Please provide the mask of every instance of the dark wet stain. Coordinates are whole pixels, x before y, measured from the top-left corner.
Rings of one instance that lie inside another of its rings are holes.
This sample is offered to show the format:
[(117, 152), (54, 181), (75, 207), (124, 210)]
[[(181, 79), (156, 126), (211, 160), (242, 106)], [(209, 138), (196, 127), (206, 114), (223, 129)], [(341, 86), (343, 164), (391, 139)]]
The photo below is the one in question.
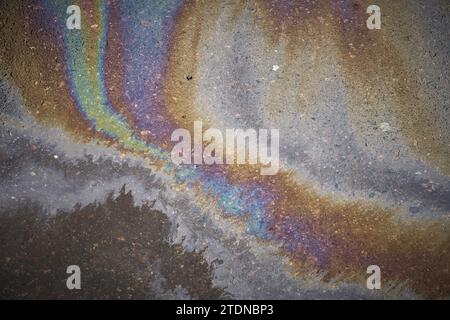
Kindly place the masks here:
[[(179, 287), (186, 291), (191, 298), (208, 299), (217, 299), (222, 297), (224, 293), (222, 289), (214, 287), (212, 283), (212, 268), (203, 258), (201, 253), (185, 251), (181, 244), (170, 244), (169, 240), (171, 224), (165, 214), (152, 208), (151, 204), (135, 207), (132, 193), (125, 193), (124, 188), (116, 199), (109, 196), (104, 204), (93, 203), (85, 207), (75, 206), (73, 212), (61, 212), (49, 218), (41, 207), (28, 203), (24, 203), (14, 210), (0, 213), (0, 224), (0, 299), (160, 299), (165, 291), (171, 291)], [(66, 268), (70, 265), (80, 265), (82, 290), (68, 290), (66, 286)], [(160, 283), (158, 289), (151, 284), (156, 282)]]

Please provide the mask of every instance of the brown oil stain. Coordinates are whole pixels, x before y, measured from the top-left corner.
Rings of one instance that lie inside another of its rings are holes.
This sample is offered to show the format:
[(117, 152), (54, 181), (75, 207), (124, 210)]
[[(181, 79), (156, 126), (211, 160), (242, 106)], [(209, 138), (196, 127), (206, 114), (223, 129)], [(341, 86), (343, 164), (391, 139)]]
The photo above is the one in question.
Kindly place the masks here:
[(0, 30), (0, 37), (3, 41), (3, 45), (0, 51), (0, 68), (10, 73), (8, 77), (19, 89), (25, 105), (33, 116), (47, 125), (54, 126), (61, 126), (67, 131), (72, 133), (74, 138), (86, 141), (92, 137), (91, 127), (84, 120), (76, 108), (69, 86), (69, 80), (66, 76), (64, 62), (59, 58), (63, 56), (64, 40), (49, 30), (43, 29), (33, 24), (33, 17), (44, 15), (43, 8), (24, 1), (19, 3), (2, 2), (1, 7), (3, 26)]
[[(398, 120), (403, 136), (412, 150), (422, 159), (431, 163), (441, 172), (448, 175), (450, 171), (450, 147), (448, 143), (450, 137), (447, 130), (439, 125), (440, 119), (432, 111), (425, 98), (420, 97), (420, 89), (418, 85), (413, 65), (405, 65), (402, 55), (393, 42), (382, 29), (375, 31), (368, 30), (365, 22), (368, 16), (365, 12), (365, 8), (369, 5), (367, 1), (361, 1), (345, 2), (341, 1), (338, 10), (346, 10), (352, 18), (346, 20), (342, 18), (338, 20), (338, 24), (335, 29), (341, 54), (341, 60), (346, 81), (354, 105), (367, 105), (363, 108), (354, 110), (362, 113), (366, 117), (377, 113), (376, 104), (364, 103), (369, 91), (377, 99), (381, 99), (390, 105), (389, 110)], [(389, 13), (398, 16), (398, 19), (409, 19), (412, 14), (409, 8), (408, 1), (395, 1), (397, 9)], [(378, 5), (384, 7), (388, 6), (381, 1)], [(339, 12), (335, 10), (337, 18)]]
[[(227, 166), (227, 176), (230, 182), (243, 186), (254, 184), (262, 186), (266, 196), (274, 198), (267, 210), (268, 219), (271, 223), (268, 232), (284, 245), (280, 253), (293, 261), (293, 273), (301, 277), (307, 271), (316, 270), (324, 275), (324, 280), (358, 281), (365, 285), (367, 266), (378, 265), (381, 269), (385, 284), (404, 285), (412, 289), (420, 296), (428, 298), (445, 298), (450, 296), (450, 221), (449, 217), (433, 218), (411, 218), (399, 209), (384, 209), (376, 204), (361, 200), (340, 200), (334, 196), (321, 194), (307, 182), (302, 182), (291, 172), (282, 171), (275, 176), (261, 176), (258, 170), (249, 166)], [(296, 237), (301, 229), (302, 240)], [(318, 245), (309, 245), (310, 240)]]

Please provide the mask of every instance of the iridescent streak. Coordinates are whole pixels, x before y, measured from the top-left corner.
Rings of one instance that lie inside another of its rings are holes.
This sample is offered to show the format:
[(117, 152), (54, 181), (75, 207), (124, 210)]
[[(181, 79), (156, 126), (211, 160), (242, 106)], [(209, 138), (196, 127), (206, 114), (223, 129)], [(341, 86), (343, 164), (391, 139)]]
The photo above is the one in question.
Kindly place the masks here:
[[(65, 25), (65, 10), (70, 3), (66, 1), (54, 5), (54, 14), (60, 18), (65, 44), (65, 54), (72, 93), (78, 109), (86, 121), (107, 138), (113, 139), (124, 149), (163, 163), (165, 172), (174, 175), (176, 182), (198, 189), (201, 195), (216, 200), (216, 206), (223, 214), (241, 217), (246, 224), (248, 232), (262, 239), (277, 239), (284, 250), (295, 261), (312, 261), (313, 265), (334, 275), (340, 274), (343, 265), (348, 266), (347, 273), (356, 272), (376, 260), (384, 268), (386, 276), (392, 279), (411, 280), (418, 290), (428, 290), (436, 285), (438, 294), (449, 292), (443, 280), (448, 269), (448, 262), (441, 258), (441, 252), (448, 249), (448, 240), (442, 237), (446, 233), (439, 228), (445, 224), (420, 222), (408, 223), (398, 222), (392, 210), (385, 210), (362, 203), (347, 203), (333, 200), (312, 191), (308, 183), (301, 183), (282, 170), (276, 177), (264, 178), (247, 172), (248, 167), (175, 167), (171, 164), (169, 147), (163, 139), (167, 139), (167, 133), (179, 123), (168, 115), (170, 104), (161, 97), (164, 88), (153, 87), (160, 82), (147, 79), (166, 71), (167, 56), (174, 57), (174, 65), (186, 63), (190, 55), (194, 56), (197, 52), (178, 46), (175, 53), (165, 46), (171, 41), (178, 45), (186, 30), (203, 20), (207, 5), (201, 2), (172, 2), (180, 6), (184, 4), (187, 13), (181, 19), (176, 9), (170, 8), (170, 15), (164, 9), (154, 14), (165, 16), (157, 21), (170, 20), (164, 27), (153, 25), (155, 19), (150, 15), (151, 42), (158, 38), (164, 44), (154, 50), (145, 38), (146, 28), (138, 29), (142, 21), (136, 21), (131, 27), (124, 19), (133, 18), (133, 13), (145, 8), (145, 4), (121, 6), (118, 12), (120, 19), (109, 21), (111, 12), (105, 1), (95, 1), (98, 18), (97, 28), (84, 25), (82, 30), (66, 30)], [(125, 92), (113, 91), (123, 108), (111, 104), (113, 96), (108, 97), (105, 65), (106, 53), (106, 38), (114, 36), (108, 33), (108, 22), (115, 23), (121, 38), (119, 47), (126, 53), (112, 63), (123, 64), (125, 69), (112, 74), (121, 79)], [(273, 14), (274, 26), (287, 25), (294, 45), (297, 40), (297, 31), (302, 19), (284, 19), (284, 12), (304, 3), (300, 1), (273, 1), (269, 7), (260, 6), (257, 12), (268, 13), (261, 21), (270, 22)], [(433, 280), (433, 286), (423, 284), (420, 274), (411, 269), (413, 265), (428, 269), (430, 260), (440, 262), (434, 268), (437, 280)], [(151, 130), (154, 139), (145, 140), (138, 135), (141, 130)], [(161, 81), (182, 81), (179, 77), (187, 67), (183, 65), (179, 74), (169, 79), (163, 77)], [(175, 21), (180, 24), (179, 34), (167, 27)], [(334, 7), (349, 6), (350, 1), (334, 1)], [(345, 11), (332, 10), (333, 18), (346, 16)], [(130, 113), (136, 125), (132, 125), (125, 116), (126, 111)], [(268, 23), (266, 32), (269, 36), (274, 29), (272, 23)], [(329, 29), (345, 39), (346, 32)], [(177, 101), (190, 98), (182, 92)], [(348, 41), (341, 40), (344, 54)], [(279, 4), (286, 4), (285, 10), (277, 10)], [(362, 55), (359, 65), (363, 66), (366, 56)], [(182, 110), (185, 106), (182, 100), (181, 108), (173, 110)], [(142, 18), (148, 19), (146, 10)], [(195, 43), (195, 38), (186, 41)], [(300, 9), (298, 16), (304, 14)]]
[[(65, 32), (66, 56), (71, 81), (77, 105), (87, 121), (91, 123), (95, 129), (109, 138), (113, 138), (124, 148), (133, 152), (144, 153), (154, 159), (165, 162), (165, 172), (172, 172), (176, 176), (178, 183), (186, 183), (189, 187), (194, 185), (196, 181), (201, 181), (201, 188), (203, 192), (211, 195), (218, 200), (217, 206), (224, 214), (240, 216), (246, 214), (250, 215), (247, 232), (265, 239), (270, 239), (265, 214), (265, 208), (272, 199), (267, 196), (260, 196), (266, 194), (261, 186), (232, 186), (220, 169), (211, 175), (211, 170), (203, 170), (202, 168), (182, 167), (175, 168), (171, 163), (170, 152), (147, 142), (135, 135), (133, 131), (126, 122), (125, 117), (115, 112), (108, 99), (104, 84), (104, 68), (105, 46), (107, 35), (108, 8), (105, 1), (97, 0), (96, 7), (99, 18), (98, 25), (99, 35), (92, 40), (95, 44), (94, 49), (87, 47), (89, 43), (89, 35), (83, 30), (72, 30)], [(87, 57), (95, 57), (95, 61), (90, 61)], [(70, 5), (67, 1), (62, 7)], [(58, 12), (63, 12), (60, 8)]]

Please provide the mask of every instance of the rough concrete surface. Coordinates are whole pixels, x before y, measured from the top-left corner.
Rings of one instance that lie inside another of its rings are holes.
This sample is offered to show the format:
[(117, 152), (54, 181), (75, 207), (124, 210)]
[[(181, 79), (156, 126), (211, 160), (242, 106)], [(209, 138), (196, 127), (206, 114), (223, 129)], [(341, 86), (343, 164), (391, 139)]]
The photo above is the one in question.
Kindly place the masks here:
[[(0, 7), (0, 298), (7, 299), (446, 299), (450, 297), (450, 55), (450, 2), (445, 0), (332, 0), (270, 0), (60, 1), (1, 1)], [(260, 165), (173, 165), (171, 132), (184, 127), (194, 136), (194, 121), (202, 121), (204, 128), (279, 129), (280, 170), (274, 175), (260, 175)], [(366, 8), (373, 3), (381, 8), (381, 30), (368, 30)], [(80, 266), (82, 290), (67, 290), (67, 266)], [(381, 290), (367, 289), (367, 266), (378, 265), (381, 271)], [(81, 29), (67, 29), (68, 6), (75, 4), (81, 8)]]

